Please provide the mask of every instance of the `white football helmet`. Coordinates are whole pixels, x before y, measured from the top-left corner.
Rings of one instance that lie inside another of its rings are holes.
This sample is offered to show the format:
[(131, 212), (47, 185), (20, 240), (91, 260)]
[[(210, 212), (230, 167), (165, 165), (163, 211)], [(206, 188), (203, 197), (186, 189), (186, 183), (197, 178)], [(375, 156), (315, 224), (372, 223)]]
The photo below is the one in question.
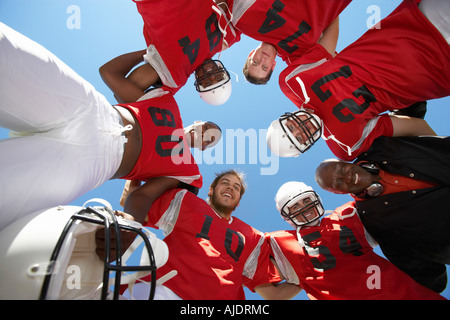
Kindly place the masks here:
[[(196, 70), (195, 75), (196, 80), (194, 84), (202, 100), (209, 104), (214, 105), (219, 105), (224, 104), (228, 100), (231, 95), (232, 89), (231, 78), (229, 73), (223, 65), (221, 61), (217, 60), (207, 60)], [(207, 61), (212, 61), (215, 65), (213, 70), (204, 67), (208, 65)], [(216, 82), (215, 78), (218, 77), (223, 76), (222, 80)], [(208, 84), (208, 79), (211, 79), (212, 84)]]
[[(266, 138), (267, 143), (272, 152), (281, 157), (296, 157), (310, 148), (315, 142), (319, 140), (322, 134), (322, 127), (320, 118), (313, 113), (308, 112), (304, 110), (299, 110), (293, 113), (286, 113), (276, 120), (272, 122), (267, 131)], [(292, 120), (296, 125), (305, 135), (307, 139), (303, 143), (299, 142), (288, 127), (287, 122)], [(307, 125), (307, 121), (311, 123), (315, 129), (313, 132)], [(305, 119), (300, 119), (302, 115)]]
[[(31, 214), (7, 226), (0, 232), (0, 299), (101, 299), (119, 299), (120, 284), (131, 284), (139, 278), (152, 273), (152, 283), (156, 281), (156, 269), (165, 264), (168, 258), (168, 249), (165, 243), (138, 223), (115, 216), (110, 207), (93, 207), (61, 206)], [(96, 254), (95, 233), (102, 226), (105, 230), (105, 261), (101, 261)], [(137, 234), (136, 240), (122, 256), (121, 251), (120, 230), (126, 230)], [(144, 245), (138, 266), (126, 266), (126, 261), (142, 241)], [(116, 235), (117, 258), (116, 262), (110, 261), (111, 235), (112, 230)], [(148, 298), (153, 298), (155, 288), (153, 287)], [(109, 289), (114, 285), (113, 295)], [(108, 276), (114, 271), (114, 277)]]
[(280, 213), (283, 219), (289, 223), (294, 228), (312, 224), (319, 219), (323, 215), (325, 211), (323, 207), (319, 196), (311, 187), (302, 182), (292, 181), (284, 184), (280, 187), (275, 197), (276, 208)]

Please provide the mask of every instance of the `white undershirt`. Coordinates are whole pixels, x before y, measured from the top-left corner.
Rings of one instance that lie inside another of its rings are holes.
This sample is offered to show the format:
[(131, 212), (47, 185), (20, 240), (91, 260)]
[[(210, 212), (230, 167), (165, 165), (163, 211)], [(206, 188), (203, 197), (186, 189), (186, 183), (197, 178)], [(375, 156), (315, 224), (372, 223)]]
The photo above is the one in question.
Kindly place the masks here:
[(422, 0), (419, 5), (419, 9), (436, 28), (442, 35), (449, 45), (450, 43), (450, 0)]

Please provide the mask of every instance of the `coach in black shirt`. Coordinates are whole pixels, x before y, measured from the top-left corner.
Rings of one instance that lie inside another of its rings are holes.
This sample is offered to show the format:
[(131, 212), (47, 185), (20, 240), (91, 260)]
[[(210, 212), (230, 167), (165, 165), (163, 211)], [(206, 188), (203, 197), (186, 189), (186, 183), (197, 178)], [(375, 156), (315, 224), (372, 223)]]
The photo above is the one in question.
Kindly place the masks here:
[(349, 193), (356, 199), (356, 207), (361, 220), (367, 230), (379, 244), (386, 258), (423, 285), (437, 292), (441, 292), (445, 289), (447, 282), (446, 264), (450, 263), (450, 137), (422, 136), (420, 137), (381, 137), (376, 139), (370, 149), (361, 155), (352, 163), (332, 159), (322, 162), (316, 170), (316, 181), (323, 189), (336, 193)]

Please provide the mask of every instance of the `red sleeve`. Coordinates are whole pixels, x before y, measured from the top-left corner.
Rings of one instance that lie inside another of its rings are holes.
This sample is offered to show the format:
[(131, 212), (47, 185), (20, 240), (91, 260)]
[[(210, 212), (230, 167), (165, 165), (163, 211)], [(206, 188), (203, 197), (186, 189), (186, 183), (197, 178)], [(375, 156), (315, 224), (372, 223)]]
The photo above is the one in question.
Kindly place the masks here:
[(304, 71), (308, 70), (322, 64), (322, 63), (332, 59), (333, 58), (327, 50), (320, 44), (317, 44), (302, 56), (295, 60), (286, 68), (280, 73), (279, 80), (279, 84), (281, 89), (286, 96), (299, 108), (303, 103), (305, 98), (297, 96), (301, 91), (297, 90), (293, 91), (291, 87), (287, 84), (288, 80)]
[(385, 136), (390, 137), (393, 135), (393, 127), (391, 119), (388, 114), (382, 114), (379, 118), (375, 126), (368, 136), (365, 139), (359, 150), (356, 150), (356, 153), (352, 154), (352, 160), (354, 159), (363, 152), (367, 151), (373, 143), (375, 139), (381, 136)]
[(260, 253), (258, 259), (258, 264), (255, 275), (254, 275), (252, 280), (244, 276), (243, 284), (249, 289), (253, 292), (255, 292), (254, 288), (260, 285), (268, 283), (276, 283), (281, 281), (281, 278), (274, 265), (270, 259), (270, 247), (266, 238), (261, 247)]
[(159, 229), (156, 225), (169, 207), (172, 201), (178, 192), (182, 192), (184, 189), (172, 189), (167, 191), (157, 199), (153, 203), (147, 215), (147, 220), (145, 226), (154, 228)]

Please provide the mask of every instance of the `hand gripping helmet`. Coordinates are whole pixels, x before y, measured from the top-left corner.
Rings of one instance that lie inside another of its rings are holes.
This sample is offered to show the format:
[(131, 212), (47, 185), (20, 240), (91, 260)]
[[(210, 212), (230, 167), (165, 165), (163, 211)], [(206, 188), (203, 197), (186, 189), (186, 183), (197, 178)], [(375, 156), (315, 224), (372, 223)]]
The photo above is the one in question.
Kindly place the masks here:
[[(168, 256), (168, 249), (165, 243), (138, 223), (117, 217), (110, 207), (93, 207), (61, 206), (34, 213), (12, 223), (0, 231), (0, 272), (1, 276), (0, 299), (62, 299), (66, 300), (79, 299), (119, 299), (120, 284), (132, 284), (138, 279), (151, 273), (152, 280), (156, 280), (156, 269), (166, 263)], [(101, 261), (96, 254), (95, 231), (103, 227), (105, 231), (105, 261)], [(121, 254), (120, 230), (126, 230), (137, 234), (136, 240), (125, 253)], [(137, 245), (144, 243), (140, 260), (136, 266), (127, 266), (126, 262), (132, 253), (138, 254)], [(110, 258), (111, 233), (114, 229), (116, 236), (117, 260), (113, 263)], [(155, 287), (150, 290), (149, 298), (153, 298)], [(114, 285), (114, 291), (109, 290)]]
[(294, 228), (300, 227), (317, 221), (323, 215), (325, 211), (322, 205), (320, 198), (313, 189), (302, 182), (292, 181), (284, 184), (280, 187), (275, 197), (276, 208), (280, 213), (283, 219), (289, 223)]
[[(196, 80), (194, 85), (202, 100), (211, 105), (220, 105), (225, 103), (231, 95), (232, 87), (230, 74), (219, 60), (207, 60), (196, 70), (195, 75)], [(208, 69), (212, 61), (214, 68)]]
[[(303, 110), (300, 110), (293, 113), (286, 113), (276, 120), (272, 122), (267, 131), (266, 138), (267, 143), (272, 152), (281, 157), (296, 157), (310, 148), (315, 142), (319, 140), (322, 134), (322, 127), (320, 118), (316, 115)], [(306, 140), (302, 143), (297, 140), (287, 125), (287, 121), (293, 121), (306, 136)], [(306, 125), (310, 121), (315, 129), (314, 132)]]

